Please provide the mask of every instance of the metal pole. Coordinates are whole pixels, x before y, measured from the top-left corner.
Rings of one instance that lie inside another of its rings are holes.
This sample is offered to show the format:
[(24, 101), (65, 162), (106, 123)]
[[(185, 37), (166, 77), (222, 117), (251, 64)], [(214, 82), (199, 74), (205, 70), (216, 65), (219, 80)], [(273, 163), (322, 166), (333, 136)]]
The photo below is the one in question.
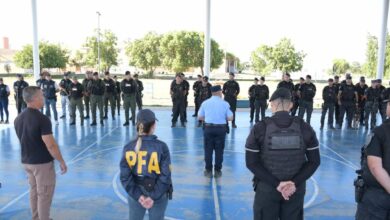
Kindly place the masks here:
[(98, 31), (97, 35), (98, 34), (97, 38), (98, 50), (98, 72), (100, 75), (100, 14), (101, 16), (100, 12), (96, 12), (98, 16)]
[(211, 0), (206, 0), (206, 27), (204, 43), (204, 74), (205, 76), (209, 76), (210, 70), (210, 49), (211, 51), (210, 44), (210, 14)]
[(38, 33), (37, 18), (37, 13), (36, 0), (31, 0), (32, 8), (32, 13), (33, 31), (33, 69), (34, 77), (37, 81), (40, 77), (40, 70), (39, 51)]
[(384, 70), (385, 52), (386, 48), (387, 25), (388, 16), (389, 6), (389, 0), (383, 0), (382, 22), (381, 30), (381, 34), (379, 37), (378, 59), (377, 62), (377, 77), (378, 79), (382, 79), (383, 78)]

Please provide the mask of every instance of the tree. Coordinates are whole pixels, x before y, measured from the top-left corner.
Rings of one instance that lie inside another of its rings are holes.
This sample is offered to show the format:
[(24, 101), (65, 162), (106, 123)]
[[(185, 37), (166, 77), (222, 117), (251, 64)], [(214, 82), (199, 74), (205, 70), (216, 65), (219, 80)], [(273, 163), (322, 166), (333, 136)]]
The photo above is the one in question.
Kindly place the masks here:
[(72, 66), (77, 68), (77, 69), (82, 67), (83, 66), (87, 65), (86, 64), (85, 54), (83, 53), (79, 50), (77, 50), (71, 57), (69, 60), (69, 64)]
[[(117, 65), (118, 63), (117, 61), (119, 50), (117, 47), (117, 39), (116, 35), (112, 32), (107, 30), (101, 34), (100, 41), (100, 56), (101, 60), (100, 64), (101, 70), (105, 71), (109, 71), (111, 67)], [(89, 37), (86, 40), (84, 47), (88, 48), (86, 55), (86, 64), (91, 67), (96, 67), (98, 63), (98, 43), (96, 34), (95, 36)]]
[(150, 76), (152, 76), (156, 68), (160, 66), (162, 62), (161, 63), (162, 55), (160, 49), (160, 43), (162, 36), (152, 32), (150, 32), (143, 37), (127, 44), (125, 51), (127, 56), (129, 57), (129, 64), (134, 66), (145, 70), (149, 72)]
[(10, 64), (6, 63), (5, 65), (4, 63), (4, 69), (7, 74), (9, 74), (11, 72), (11, 68)]
[(377, 63), (378, 42), (377, 38), (375, 36), (369, 35), (368, 34), (367, 41), (366, 58), (366, 62), (363, 67), (364, 72), (370, 77), (372, 77), (376, 75)]
[(364, 73), (362, 71), (362, 67), (360, 63), (355, 61), (356, 62), (352, 62), (350, 66), (350, 69), (349, 69), (352, 73), (356, 74), (360, 74)]
[(272, 62), (271, 59), (272, 49), (274, 48), (264, 45), (261, 46), (251, 53), (251, 61), (252, 69), (257, 72), (261, 74), (268, 74), (270, 71), (271, 73), (272, 68), (270, 64)]
[(307, 55), (300, 51), (296, 51), (296, 50), (290, 39), (284, 38), (282, 39), (281, 39), (279, 43), (274, 46), (271, 51), (271, 53), (270, 60), (274, 70), (278, 70), (284, 73), (296, 72), (301, 70), (303, 66), (303, 62), (304, 58)]
[[(40, 67), (41, 69), (46, 68), (65, 68), (69, 58), (68, 55), (68, 50), (64, 49), (59, 45), (50, 43), (45, 41), (39, 43), (39, 53)], [(32, 45), (25, 45), (22, 50), (17, 52), (14, 57), (16, 65), (22, 68), (27, 69), (33, 69), (33, 52)]]
[(334, 59), (333, 62), (332, 69), (332, 73), (335, 75), (344, 75), (350, 68), (350, 64), (344, 59)]

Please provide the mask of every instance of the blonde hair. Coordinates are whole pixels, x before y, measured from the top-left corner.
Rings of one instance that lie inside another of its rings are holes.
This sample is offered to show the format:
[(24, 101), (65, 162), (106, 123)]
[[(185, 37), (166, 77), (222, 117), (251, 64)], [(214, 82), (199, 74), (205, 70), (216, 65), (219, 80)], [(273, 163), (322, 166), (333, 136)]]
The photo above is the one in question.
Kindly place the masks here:
[(137, 136), (138, 134), (135, 150), (135, 152), (138, 153), (142, 145), (142, 137), (144, 133), (144, 125), (142, 123), (138, 123), (137, 128)]

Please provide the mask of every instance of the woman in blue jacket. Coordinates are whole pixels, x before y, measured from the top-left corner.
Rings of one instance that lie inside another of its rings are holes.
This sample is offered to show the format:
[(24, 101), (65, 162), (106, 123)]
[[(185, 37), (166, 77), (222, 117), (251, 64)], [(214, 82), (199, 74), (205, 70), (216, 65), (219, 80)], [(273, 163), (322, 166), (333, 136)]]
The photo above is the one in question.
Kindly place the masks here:
[(137, 131), (138, 135), (136, 139), (127, 144), (124, 148), (122, 158), (120, 164), (120, 180), (126, 192), (128, 193), (129, 215), (129, 220), (143, 220), (146, 210), (148, 210), (150, 220), (163, 220), (168, 201), (171, 197), (172, 190), (171, 171), (171, 165), (169, 149), (165, 143), (157, 139), (154, 133), (156, 126), (156, 118), (154, 113), (148, 109), (144, 109), (139, 112), (137, 116)]

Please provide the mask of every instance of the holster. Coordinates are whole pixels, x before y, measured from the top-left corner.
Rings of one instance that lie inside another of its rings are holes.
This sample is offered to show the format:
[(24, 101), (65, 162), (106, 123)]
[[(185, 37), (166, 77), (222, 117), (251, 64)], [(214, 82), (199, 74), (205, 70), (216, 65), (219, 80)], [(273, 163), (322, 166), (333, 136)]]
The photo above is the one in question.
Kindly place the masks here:
[(172, 200), (173, 196), (173, 186), (171, 183), (168, 192), (167, 190), (168, 199), (171, 200)]
[(229, 134), (230, 132), (230, 128), (228, 122), (226, 125), (226, 134)]
[(364, 180), (361, 175), (357, 175), (359, 176), (354, 180), (355, 192), (355, 201), (356, 203), (360, 203), (362, 200), (364, 194), (366, 190), (366, 185), (364, 181)]

